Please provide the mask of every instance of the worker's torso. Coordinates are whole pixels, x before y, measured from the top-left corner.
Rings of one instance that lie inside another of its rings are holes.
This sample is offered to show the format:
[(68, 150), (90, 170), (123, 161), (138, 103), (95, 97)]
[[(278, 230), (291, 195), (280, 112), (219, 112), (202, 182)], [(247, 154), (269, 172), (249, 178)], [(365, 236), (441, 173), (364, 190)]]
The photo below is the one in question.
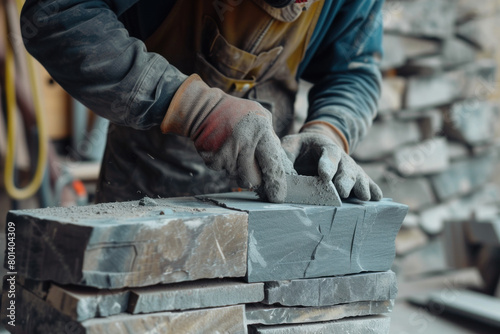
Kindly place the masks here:
[[(175, 3), (162, 23), (146, 41), (147, 51), (159, 53), (185, 74), (198, 73), (208, 85), (219, 88), (232, 95), (256, 100), (272, 112), (274, 129), (279, 136), (287, 135), (293, 122), (295, 96), (297, 89), (296, 74), (320, 14), (323, 2), (314, 0), (280, 9), (272, 8), (262, 0), (182, 0)], [(207, 177), (218, 183), (226, 182), (221, 177), (206, 169), (189, 139), (164, 135), (156, 128), (145, 131), (111, 125), (101, 179), (101, 192), (110, 191), (120, 195), (118, 199), (130, 199), (137, 198), (146, 193), (151, 196), (170, 196), (197, 193), (192, 188), (204, 183)], [(220, 183), (214, 189), (213, 183), (200, 192), (225, 190)], [(130, 191), (122, 188), (125, 181), (131, 183)], [(120, 197), (131, 192), (131, 197)], [(120, 187), (113, 190), (113, 184)], [(135, 189), (142, 189), (139, 195)], [(118, 181), (119, 173), (123, 179)]]
[(146, 41), (148, 50), (161, 54), (172, 64), (185, 74), (197, 73), (209, 86), (219, 88), (232, 95), (253, 99), (260, 102), (273, 113), (276, 133), (281, 136), (288, 132), (293, 118), (293, 105), (297, 88), (296, 74), (321, 11), (322, 1), (310, 1), (280, 9), (273, 8), (261, 0), (184, 0), (177, 1), (162, 24)]

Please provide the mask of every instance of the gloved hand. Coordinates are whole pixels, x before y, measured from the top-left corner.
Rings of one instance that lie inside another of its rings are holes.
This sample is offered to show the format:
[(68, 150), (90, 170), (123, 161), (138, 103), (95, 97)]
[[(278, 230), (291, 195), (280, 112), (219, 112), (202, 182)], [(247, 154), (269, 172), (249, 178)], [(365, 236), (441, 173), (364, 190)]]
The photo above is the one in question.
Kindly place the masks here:
[(238, 177), (238, 184), (242, 187), (253, 189), (259, 187), (271, 202), (283, 202), (286, 195), (286, 186), (285, 173), (293, 173), (293, 166), (280, 145), (280, 141), (272, 128), (272, 114), (256, 102), (231, 96), (216, 88), (211, 88), (203, 82), (199, 75), (193, 74), (182, 84), (174, 96), (161, 125), (162, 133), (172, 133), (189, 137), (193, 140), (196, 148), (208, 167), (215, 170), (225, 170), (229, 175)]
[(294, 164), (295, 168), (299, 174), (310, 175), (318, 175), (326, 181), (332, 180), (341, 198), (348, 198), (352, 192), (354, 196), (361, 200), (373, 200), (377, 201), (381, 199), (383, 195), (380, 189), (362, 169), (346, 152), (348, 152), (348, 144), (344, 137), (331, 125), (325, 122), (319, 121), (314, 121), (306, 123), (299, 134), (285, 136), (282, 140), (282, 146), (290, 159)]

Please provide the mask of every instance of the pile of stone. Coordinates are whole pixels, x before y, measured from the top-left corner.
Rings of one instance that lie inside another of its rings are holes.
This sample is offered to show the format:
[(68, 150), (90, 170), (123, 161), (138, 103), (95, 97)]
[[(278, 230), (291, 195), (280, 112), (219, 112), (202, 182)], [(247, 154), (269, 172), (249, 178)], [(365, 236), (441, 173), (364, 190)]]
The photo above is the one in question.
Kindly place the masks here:
[(353, 156), (381, 187), (385, 196), (408, 205), (410, 210), (397, 241), (398, 254), (403, 255), (428, 243), (429, 239), (441, 234), (445, 221), (468, 218), (478, 205), (497, 204), (500, 198), (497, 188), (489, 185), (497, 164), (499, 112), (498, 104), (492, 101), (492, 97), (500, 92), (495, 76), (497, 63), (494, 59), (500, 33), (500, 0), (491, 0), (478, 2), (470, 0), (427, 0), (395, 1), (387, 0), (384, 7), (384, 59), (382, 63), (383, 78), (382, 97), (379, 104), (379, 114), (365, 140), (355, 149)]
[[(11, 333), (91, 333), (95, 334), (194, 333), (388, 333), (391, 312), (397, 292), (396, 275), (390, 270), (395, 254), (394, 240), (407, 211), (407, 206), (387, 200), (376, 202), (346, 201), (339, 207), (292, 204), (272, 204), (258, 201), (255, 193), (233, 193), (193, 197), (136, 201), (79, 207), (10, 211), (7, 219), (16, 227), (16, 263), (7, 270), (18, 273), (6, 276), (2, 301), (2, 322)], [(15, 328), (6, 306), (15, 300)]]

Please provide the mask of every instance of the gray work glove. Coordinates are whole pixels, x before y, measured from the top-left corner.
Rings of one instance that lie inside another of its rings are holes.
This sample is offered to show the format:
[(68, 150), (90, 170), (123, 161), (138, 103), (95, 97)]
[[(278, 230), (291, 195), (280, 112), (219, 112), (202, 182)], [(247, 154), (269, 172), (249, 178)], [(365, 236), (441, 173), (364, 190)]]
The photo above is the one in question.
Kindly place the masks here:
[(241, 187), (253, 189), (259, 187), (269, 201), (280, 203), (284, 201), (286, 194), (286, 186), (285, 173), (289, 174), (293, 172), (293, 166), (280, 145), (280, 141), (272, 128), (272, 114), (256, 102), (231, 96), (216, 88), (211, 88), (203, 82), (199, 75), (193, 74), (181, 85), (174, 96), (161, 125), (162, 133), (172, 133), (188, 137), (192, 139), (197, 150), (208, 167), (215, 170), (225, 170), (227, 174), (238, 178), (238, 183)]
[(326, 181), (332, 180), (339, 194), (343, 198), (347, 198), (352, 194), (359, 199), (365, 201), (372, 200), (379, 201), (383, 196), (381, 190), (352, 158), (347, 154), (348, 150), (347, 140), (331, 125), (325, 122), (319, 121), (313, 121), (308, 123), (304, 126), (299, 134), (285, 136), (282, 140), (282, 146), (287, 153), (289, 158), (294, 164), (295, 168), (299, 174), (310, 175), (318, 175)]

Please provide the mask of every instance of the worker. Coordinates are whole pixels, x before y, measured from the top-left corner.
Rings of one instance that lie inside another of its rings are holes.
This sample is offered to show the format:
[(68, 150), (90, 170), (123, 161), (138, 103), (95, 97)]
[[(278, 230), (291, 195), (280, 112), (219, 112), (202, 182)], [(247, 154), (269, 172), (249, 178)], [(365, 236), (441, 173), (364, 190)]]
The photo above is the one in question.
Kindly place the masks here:
[[(324, 180), (333, 181), (341, 197), (353, 196), (363, 200), (381, 200), (381, 190), (348, 155), (368, 130), (376, 113), (381, 77), (376, 64), (381, 56), (382, 21), (381, 12), (382, 0), (181, 0), (26, 0), (21, 17), (21, 27), (26, 48), (68, 93), (98, 114), (110, 120), (97, 193), (97, 202), (132, 200), (144, 197), (167, 197), (228, 191), (236, 185), (259, 190), (263, 197), (272, 202), (283, 202), (286, 194), (285, 174), (318, 174)], [(294, 116), (294, 103), (300, 78), (313, 83), (309, 96), (309, 108), (307, 118), (299, 133), (291, 133)]]

